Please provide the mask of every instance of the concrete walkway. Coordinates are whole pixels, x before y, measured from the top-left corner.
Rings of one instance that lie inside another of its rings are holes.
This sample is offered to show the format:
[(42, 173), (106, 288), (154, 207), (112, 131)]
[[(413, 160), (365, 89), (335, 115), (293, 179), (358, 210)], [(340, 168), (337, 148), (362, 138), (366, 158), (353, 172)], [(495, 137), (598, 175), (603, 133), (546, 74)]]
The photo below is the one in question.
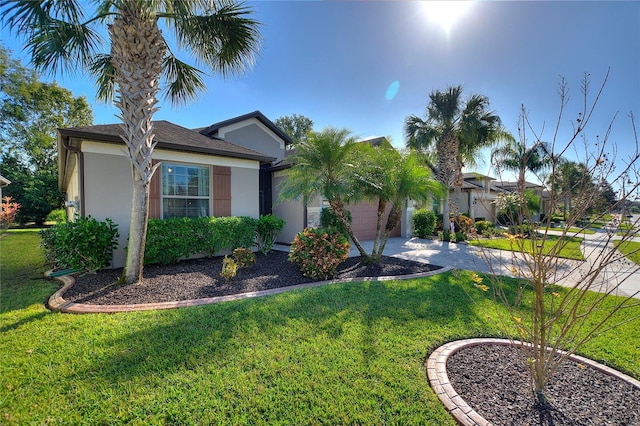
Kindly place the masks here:
[[(519, 270), (528, 270), (525, 258), (521, 254), (503, 250), (483, 249), (463, 243), (447, 243), (437, 240), (398, 237), (389, 239), (384, 250), (385, 255), (432, 264), (501, 275), (513, 276), (512, 268), (517, 265)], [(589, 269), (603, 261), (612, 250), (613, 240), (608, 237), (604, 230), (591, 235), (579, 234), (584, 240), (581, 247), (586, 260), (585, 262), (557, 258), (553, 267), (553, 274), (547, 280), (569, 287), (589, 281)], [(608, 265), (593, 281), (590, 287), (592, 291), (607, 292), (621, 296), (632, 296), (640, 299), (640, 266), (628, 260), (617, 251), (613, 251)], [(362, 244), (369, 253), (372, 247), (372, 241), (367, 241)], [(350, 255), (355, 256), (359, 254), (356, 249), (352, 247)], [(640, 237), (633, 239), (640, 242)], [(556, 233), (549, 230), (549, 234)]]

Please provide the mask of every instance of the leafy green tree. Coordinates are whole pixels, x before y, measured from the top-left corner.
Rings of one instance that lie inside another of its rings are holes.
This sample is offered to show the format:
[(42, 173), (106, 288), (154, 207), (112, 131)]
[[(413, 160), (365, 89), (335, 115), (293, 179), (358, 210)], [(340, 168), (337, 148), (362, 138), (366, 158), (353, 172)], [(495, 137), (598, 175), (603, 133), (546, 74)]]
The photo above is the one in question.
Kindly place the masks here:
[(313, 129), (313, 121), (309, 118), (303, 115), (294, 114), (290, 116), (283, 116), (276, 119), (275, 124), (287, 134), (293, 141), (294, 146), (307, 140), (309, 134)]
[(5, 191), (22, 205), (17, 219), (21, 224), (31, 220), (40, 226), (50, 211), (61, 207), (65, 197), (58, 189), (57, 179), (58, 173), (56, 130), (61, 127), (90, 125), (92, 121), (92, 111), (84, 97), (74, 97), (70, 91), (53, 83), (41, 82), (34, 71), (23, 66), (20, 61), (12, 58), (9, 50), (0, 45), (0, 142), (2, 154), (2, 174), (13, 182)]
[[(428, 153), (425, 159), (438, 180), (448, 188), (462, 188), (462, 170), (465, 164), (473, 164), (479, 150), (492, 145), (500, 139), (514, 139), (502, 128), (500, 118), (489, 109), (489, 98), (475, 93), (464, 104), (461, 97), (463, 89), (461, 85), (448, 87), (446, 91), (435, 90), (429, 94), (430, 101), (426, 110), (426, 120), (413, 114), (405, 119), (406, 147)], [(443, 217), (448, 218), (450, 213), (449, 191), (446, 191), (443, 206)], [(445, 240), (449, 230), (445, 227)]]
[[(164, 83), (166, 96), (175, 103), (185, 102), (206, 88), (201, 71), (177, 58), (160, 28), (160, 22), (166, 22), (164, 30), (170, 32), (179, 46), (189, 52), (198, 62), (223, 75), (243, 70), (252, 63), (259, 44), (258, 22), (251, 18), (251, 8), (230, 0), (211, 2), (200, 0), (160, 1), (150, 0), (116, 0), (96, 2), (92, 10), (86, 11), (78, 1), (52, 1), (11, 0), (3, 2), (2, 11), (7, 26), (24, 38), (34, 66), (45, 71), (88, 69), (98, 82), (98, 96), (102, 99), (113, 100), (120, 111), (128, 157), (131, 162), (133, 187), (131, 219), (125, 270), (122, 281), (132, 283), (142, 279), (148, 212), (150, 179), (158, 166), (151, 163), (155, 145), (152, 119), (159, 106), (157, 97)], [(99, 53), (98, 48), (103, 44), (96, 29), (101, 25), (106, 25), (109, 37), (110, 53)]]
[(562, 201), (563, 205), (563, 213), (565, 220), (567, 220), (575, 202), (580, 202), (582, 194), (588, 193), (595, 188), (591, 177), (586, 169), (584, 164), (575, 162), (561, 158), (557, 161), (551, 176), (547, 179), (547, 183), (552, 186), (556, 194), (557, 199)]

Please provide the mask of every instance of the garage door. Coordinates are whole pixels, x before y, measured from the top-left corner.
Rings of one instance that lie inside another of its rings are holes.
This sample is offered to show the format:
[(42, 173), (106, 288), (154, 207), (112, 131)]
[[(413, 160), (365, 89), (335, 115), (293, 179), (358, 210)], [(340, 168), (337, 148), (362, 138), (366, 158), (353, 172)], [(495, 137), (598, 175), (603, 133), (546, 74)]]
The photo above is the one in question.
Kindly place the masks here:
[[(356, 236), (360, 240), (372, 240), (375, 238), (377, 215), (377, 205), (369, 202), (361, 202), (357, 204), (348, 206), (348, 208), (352, 216), (352, 227)], [(391, 233), (391, 237), (397, 237), (401, 235), (401, 224), (395, 227)], [(390, 209), (388, 207), (383, 220), (383, 227)]]

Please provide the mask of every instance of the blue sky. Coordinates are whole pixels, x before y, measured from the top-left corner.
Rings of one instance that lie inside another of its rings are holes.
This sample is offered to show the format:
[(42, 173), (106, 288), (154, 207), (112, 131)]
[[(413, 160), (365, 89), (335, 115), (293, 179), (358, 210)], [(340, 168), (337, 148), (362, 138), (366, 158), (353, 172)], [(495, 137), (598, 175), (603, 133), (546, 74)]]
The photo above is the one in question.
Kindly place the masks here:
[[(434, 19), (436, 13), (422, 2), (327, 2), (260, 1), (249, 3), (254, 7), (256, 19), (262, 22), (263, 47), (254, 68), (243, 76), (224, 79), (213, 75), (207, 79), (208, 92), (186, 107), (175, 108), (165, 101), (155, 118), (168, 120), (187, 127), (199, 127), (259, 109), (273, 120), (282, 115), (302, 114), (314, 120), (316, 131), (326, 126), (347, 127), (360, 137), (389, 136), (397, 146), (404, 146), (403, 123), (409, 114), (423, 115), (430, 91), (463, 84), (465, 96), (475, 92), (486, 95), (507, 129), (516, 134), (521, 104), (525, 106), (536, 131), (544, 130), (542, 140), (551, 140), (559, 108), (558, 86), (560, 74), (566, 78), (571, 97), (560, 135), (566, 135), (582, 106), (581, 82), (586, 71), (591, 74), (592, 99), (609, 68), (609, 79), (592, 121), (585, 134), (591, 144), (603, 136), (613, 116), (618, 113), (609, 142), (617, 145), (617, 158), (622, 159), (634, 141), (629, 115), (630, 110), (640, 117), (640, 2), (595, 1), (591, 2), (474, 2), (446, 29), (443, 24), (445, 18)], [(87, 76), (55, 76), (60, 84), (93, 101), (95, 91)], [(95, 124), (116, 122), (114, 108), (95, 103)], [(2, 41), (28, 62), (15, 38), (2, 29)], [(486, 162), (475, 169), (482, 173), (491, 173)]]

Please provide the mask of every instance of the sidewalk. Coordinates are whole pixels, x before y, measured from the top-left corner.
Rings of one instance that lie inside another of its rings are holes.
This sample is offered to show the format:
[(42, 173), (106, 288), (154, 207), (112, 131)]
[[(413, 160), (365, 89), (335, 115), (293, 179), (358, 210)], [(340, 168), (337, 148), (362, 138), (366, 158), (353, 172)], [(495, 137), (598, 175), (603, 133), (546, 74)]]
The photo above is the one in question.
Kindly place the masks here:
[[(385, 255), (442, 266), (449, 266), (478, 272), (512, 276), (511, 268), (515, 265), (525, 269), (522, 255), (508, 251), (489, 249), (482, 249), (463, 243), (447, 243), (437, 240), (398, 237), (389, 239), (384, 250)], [(602, 231), (592, 235), (580, 235), (584, 240), (582, 247), (586, 262), (563, 259), (558, 259), (554, 271), (554, 276), (549, 279), (567, 287), (586, 281), (589, 267), (599, 262), (606, 243), (606, 233)], [(629, 296), (635, 293), (634, 297), (640, 299), (640, 266), (624, 258), (620, 253), (615, 252), (621, 256), (601, 272), (592, 285), (591, 290), (603, 292), (613, 290), (612, 293), (620, 296)], [(370, 251), (372, 247), (372, 241), (366, 241), (362, 243), (365, 250)], [(353, 246), (350, 255), (355, 257), (359, 254)], [(615, 290), (616, 283), (620, 283)], [(640, 241), (640, 237), (634, 240)]]

